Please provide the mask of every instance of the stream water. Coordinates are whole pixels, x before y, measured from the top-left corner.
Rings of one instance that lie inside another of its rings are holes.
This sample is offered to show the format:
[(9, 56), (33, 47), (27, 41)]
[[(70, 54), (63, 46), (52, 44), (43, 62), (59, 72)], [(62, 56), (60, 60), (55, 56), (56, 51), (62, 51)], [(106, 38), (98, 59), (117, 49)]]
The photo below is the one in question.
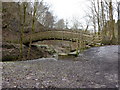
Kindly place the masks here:
[(114, 61), (112, 62), (117, 61), (118, 61), (118, 59), (120, 55), (120, 45), (109, 45), (111, 46), (107, 46), (95, 47), (88, 49), (78, 55), (78, 57), (72, 56), (60, 56), (59, 55), (58, 60), (76, 60), (76, 58), (83, 59), (88, 59), (86, 60), (90, 59), (93, 60), (91, 59), (101, 60), (112, 61), (110, 62)]

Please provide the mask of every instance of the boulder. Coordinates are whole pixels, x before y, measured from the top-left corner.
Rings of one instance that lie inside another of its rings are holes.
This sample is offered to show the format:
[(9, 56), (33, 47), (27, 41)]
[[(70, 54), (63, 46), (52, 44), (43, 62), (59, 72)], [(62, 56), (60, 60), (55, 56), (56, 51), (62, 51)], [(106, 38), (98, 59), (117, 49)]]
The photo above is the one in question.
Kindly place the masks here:
[(40, 44), (42, 45), (38, 44), (32, 44), (32, 46), (36, 47), (40, 52), (41, 50), (44, 55), (43, 57), (50, 57), (50, 56), (55, 54), (56, 52), (54, 48), (48, 45)]
[(17, 60), (19, 56), (19, 46), (17, 45), (12, 44), (8, 43), (4, 43), (6, 42), (2, 43), (2, 61), (6, 61)]

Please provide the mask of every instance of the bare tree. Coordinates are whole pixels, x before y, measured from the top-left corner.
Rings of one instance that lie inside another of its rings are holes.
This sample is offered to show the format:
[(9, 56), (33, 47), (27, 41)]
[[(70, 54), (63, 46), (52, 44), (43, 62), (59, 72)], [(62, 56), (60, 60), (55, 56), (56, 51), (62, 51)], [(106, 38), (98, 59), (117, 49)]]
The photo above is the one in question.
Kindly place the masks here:
[(110, 31), (111, 29), (110, 33), (111, 31), (110, 35), (111, 39), (111, 43), (114, 44), (115, 40), (114, 25), (115, 21), (113, 19), (113, 11), (112, 0), (110, 0), (109, 5), (109, 13), (110, 25), (109, 27), (111, 28)]
[(79, 22), (77, 17), (73, 17), (72, 22), (73, 24), (72, 29), (74, 30), (78, 30), (80, 25), (80, 22)]
[(35, 30), (35, 26), (36, 14), (38, 2), (34, 2), (34, 7), (33, 5), (34, 10), (33, 8), (34, 12), (33, 10), (32, 21), (32, 31), (30, 36), (30, 40), (28, 52), (27, 58), (29, 58), (30, 54), (31, 47), (32, 41), (32, 32), (33, 34)]
[(66, 18), (65, 24), (65, 28), (68, 29), (68, 23), (69, 23), (67, 19)]
[(43, 2), (43, 0), (40, 2), (39, 1), (37, 8), (38, 8), (36, 14), (37, 12), (36, 17), (40, 23), (44, 25), (44, 19), (46, 15), (46, 14), (49, 10), (50, 6), (47, 4)]
[[(20, 27), (19, 25), (20, 33), (20, 55), (19, 56), (22, 61), (23, 55), (23, 48), (22, 44), (23, 46), (23, 41), (24, 37), (22, 36), (24, 36), (24, 32), (26, 20), (26, 13), (27, 3), (25, 2), (21, 2), (23, 3), (19, 4), (19, 15), (20, 19), (19, 17), (20, 21)], [(23, 14), (22, 16), (22, 12), (23, 10)], [(22, 24), (22, 28), (21, 26)], [(22, 17), (23, 17), (23, 18), (22, 19)]]
[(97, 4), (98, 8), (97, 6), (98, 10), (97, 12), (96, 10), (97, 17), (98, 29), (98, 35), (100, 35), (101, 28), (100, 25), (100, 11), (99, 0), (97, 0)]
[(54, 24), (54, 17), (52, 13), (48, 11), (45, 13), (44, 22), (43, 20), (43, 25), (47, 28), (53, 28)]
[(65, 20), (62, 19), (58, 20), (57, 24), (56, 22), (55, 24), (55, 28), (60, 29), (64, 29), (65, 27), (64, 21)]
[(119, 31), (120, 27), (120, 1), (118, 4), (118, 43), (120, 46), (120, 29)]
[[(95, 8), (96, 6), (95, 6), (95, 0), (92, 0), (90, 1), (90, 6), (88, 6), (88, 11), (87, 12), (85, 10), (86, 14), (84, 18), (86, 18), (85, 21), (86, 22), (86, 26), (92, 26), (93, 27), (93, 30), (95, 34), (96, 35), (97, 32), (97, 16), (95, 11)], [(87, 18), (89, 18), (87, 19)], [(86, 28), (88, 28), (86, 27)]]
[(89, 1), (91, 2), (91, 8), (90, 6), (91, 11), (91, 15), (89, 12), (89, 17), (92, 18), (93, 26), (95, 34), (97, 31), (98, 33), (98, 35), (103, 37), (104, 40), (106, 36), (107, 37), (111, 37), (108, 39), (111, 40), (115, 38), (114, 24), (115, 24), (113, 17), (114, 15), (113, 11), (113, 7), (112, 2), (113, 4), (112, 0), (109, 1), (111, 2), (108, 2), (104, 0), (96, 0), (98, 1), (94, 0)]

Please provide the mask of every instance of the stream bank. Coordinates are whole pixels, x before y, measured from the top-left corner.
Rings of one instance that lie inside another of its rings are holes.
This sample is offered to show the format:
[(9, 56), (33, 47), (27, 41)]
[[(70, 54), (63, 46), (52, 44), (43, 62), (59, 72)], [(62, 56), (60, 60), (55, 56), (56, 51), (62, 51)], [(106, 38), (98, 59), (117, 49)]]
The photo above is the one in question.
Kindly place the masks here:
[[(85, 48), (80, 49), (82, 50), (78, 50), (78, 43), (76, 42), (65, 41), (57, 40), (43, 40), (45, 41), (40, 41), (33, 43), (32, 43), (31, 47), (31, 51), (30, 56), (31, 57), (27, 58), (28, 49), (29, 47), (25, 45), (23, 45), (23, 56), (22, 60), (24, 61), (25, 60), (31, 60), (41, 58), (55, 58), (59, 60), (74, 59), (81, 53), (85, 50), (88, 50), (86, 49), (93, 47), (91, 46), (95, 46), (92, 42), (90, 45), (86, 45)], [(2, 61), (20, 61), (18, 60), (22, 61), (21, 60), (19, 57), (20, 49), (19, 51), (20, 45), (20, 44), (11, 43), (3, 42), (2, 47), (3, 50), (2, 51), (3, 54)], [(95, 45), (100, 46), (99, 42), (98, 44)]]

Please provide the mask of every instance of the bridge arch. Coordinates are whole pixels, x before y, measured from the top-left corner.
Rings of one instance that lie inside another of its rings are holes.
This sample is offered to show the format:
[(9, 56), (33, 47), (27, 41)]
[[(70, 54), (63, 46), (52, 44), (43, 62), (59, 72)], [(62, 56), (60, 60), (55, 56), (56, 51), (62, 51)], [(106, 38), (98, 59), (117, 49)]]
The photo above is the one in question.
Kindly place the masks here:
[[(32, 41), (34, 42), (46, 40), (62, 40), (75, 42), (79, 40), (83, 40), (81, 39), (84, 38), (84, 40), (91, 39), (90, 35), (84, 34), (80, 32), (64, 31), (66, 30), (62, 31), (48, 31), (40, 32), (32, 34)], [(26, 35), (24, 42), (25, 43), (29, 43), (29, 38), (31, 34), (27, 36)]]
[[(84, 40), (91, 41), (92, 38), (91, 35), (81, 32), (83, 31), (71, 30), (46, 30), (48, 31), (35, 32), (37, 33), (30, 34), (26, 34), (24, 37), (23, 42), (25, 45), (30, 43), (30, 36), (32, 38), (32, 42), (34, 42), (46, 40), (61, 40), (68, 41), (77, 42), (78, 40), (81, 41), (84, 39)], [(19, 40), (18, 39), (14, 39), (13, 42), (15, 42), (20, 43), (18, 42)]]

